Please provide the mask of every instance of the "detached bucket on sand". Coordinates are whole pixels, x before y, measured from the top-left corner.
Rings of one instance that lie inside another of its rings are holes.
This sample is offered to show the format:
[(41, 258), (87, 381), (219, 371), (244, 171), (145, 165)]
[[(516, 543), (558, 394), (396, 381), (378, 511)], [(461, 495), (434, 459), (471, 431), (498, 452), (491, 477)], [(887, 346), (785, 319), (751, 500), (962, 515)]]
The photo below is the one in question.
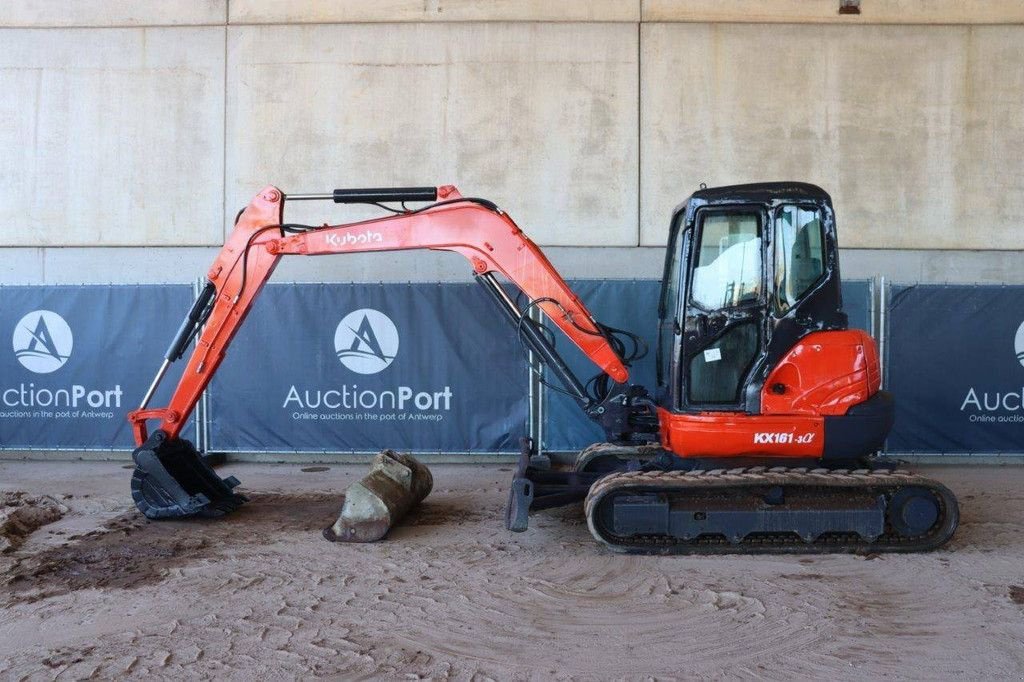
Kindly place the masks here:
[(432, 488), (432, 476), (428, 468), (410, 455), (387, 450), (375, 456), (369, 472), (364, 478), (350, 486), (346, 492), (344, 504), (339, 517), (335, 524), (323, 531), (324, 537), (331, 541), (354, 542), (373, 542), (383, 539), (390, 529), (414, 506), (426, 498)]

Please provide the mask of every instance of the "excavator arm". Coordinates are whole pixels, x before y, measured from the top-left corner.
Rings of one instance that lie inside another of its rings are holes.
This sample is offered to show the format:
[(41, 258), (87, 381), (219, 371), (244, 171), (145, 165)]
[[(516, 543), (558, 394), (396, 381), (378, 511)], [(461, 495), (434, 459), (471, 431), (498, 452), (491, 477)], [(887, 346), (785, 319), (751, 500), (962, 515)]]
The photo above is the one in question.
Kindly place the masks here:
[[(179, 330), (140, 408), (129, 415), (137, 446), (144, 446), (150, 437), (146, 423), (157, 419), (162, 440), (174, 441), (224, 357), (228, 347), (282, 255), (316, 255), (418, 249), (453, 251), (468, 259), (478, 280), (513, 322), (526, 343), (588, 409), (594, 401), (557, 354), (551, 342), (496, 281), (497, 272), (525, 293), (532, 306), (539, 307), (610, 379), (619, 384), (628, 381), (629, 373), (609, 334), (593, 318), (537, 246), (507, 216), (488, 201), (462, 197), (453, 185), (434, 188), (335, 190), (332, 194), (287, 196), (274, 186), (263, 189), (239, 215), (233, 230), (207, 274), (208, 283)], [(338, 203), (378, 203), (384, 201), (433, 201), (427, 207), (373, 220), (317, 227), (284, 223), (283, 211), (286, 200), (331, 199)], [(194, 337), (195, 348), (168, 406), (152, 410), (147, 406), (170, 363), (181, 356)]]

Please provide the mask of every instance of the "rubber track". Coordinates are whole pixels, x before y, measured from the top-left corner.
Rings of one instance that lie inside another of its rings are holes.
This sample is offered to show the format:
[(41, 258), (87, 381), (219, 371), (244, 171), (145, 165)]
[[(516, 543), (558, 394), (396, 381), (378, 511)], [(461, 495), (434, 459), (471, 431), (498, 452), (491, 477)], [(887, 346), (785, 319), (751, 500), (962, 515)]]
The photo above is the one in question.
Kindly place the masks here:
[[(610, 474), (593, 485), (585, 501), (585, 512), (589, 528), (596, 539), (616, 552), (651, 554), (709, 554), (732, 553), (763, 554), (881, 552), (915, 552), (933, 550), (948, 541), (957, 527), (959, 514), (956, 498), (945, 486), (933, 480), (902, 470), (837, 470), (777, 467), (752, 467), (724, 470), (622, 472)], [(869, 543), (856, 535), (824, 536), (810, 544), (789, 533), (756, 536), (735, 544), (719, 536), (698, 538), (690, 541), (668, 536), (633, 537), (617, 539), (606, 535), (597, 526), (595, 508), (613, 492), (661, 492), (684, 494), (689, 490), (754, 486), (762, 485), (815, 487), (833, 490), (875, 487), (894, 493), (904, 486), (922, 486), (934, 492), (940, 504), (940, 519), (926, 535), (904, 538), (887, 529), (886, 533)]]

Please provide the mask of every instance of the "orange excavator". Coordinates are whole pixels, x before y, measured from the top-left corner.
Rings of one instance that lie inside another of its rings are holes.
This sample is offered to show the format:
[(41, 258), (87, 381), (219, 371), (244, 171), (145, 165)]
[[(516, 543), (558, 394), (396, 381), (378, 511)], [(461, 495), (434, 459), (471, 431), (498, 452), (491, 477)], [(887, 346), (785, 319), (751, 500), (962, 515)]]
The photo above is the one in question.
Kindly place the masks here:
[[(606, 441), (581, 451), (573, 468), (558, 468), (526, 438), (509, 493), (505, 524), (512, 531), (526, 531), (530, 511), (582, 502), (593, 536), (613, 550), (634, 553), (741, 553), (921, 551), (938, 547), (951, 537), (959, 521), (956, 497), (937, 481), (882, 465), (876, 457), (894, 421), (894, 398), (883, 389), (877, 348), (867, 332), (849, 329), (842, 307), (835, 216), (829, 195), (817, 186), (789, 181), (700, 189), (675, 209), (671, 222), (657, 328), (657, 385), (653, 391), (629, 383), (629, 365), (645, 348), (639, 337), (596, 321), (536, 245), (492, 201), (462, 196), (454, 187), (337, 189), (330, 193), (286, 195), (275, 187), (264, 188), (238, 216), (233, 231), (207, 274), (207, 284), (182, 323), (140, 408), (129, 415), (137, 445), (132, 490), (136, 505), (149, 518), (223, 515), (245, 502), (234, 476), (222, 480), (180, 432), (280, 257), (419, 249), (454, 251), (468, 259), (475, 277), (530, 352), (606, 433)], [(392, 212), (384, 217), (346, 224), (315, 226), (285, 222), (286, 203), (313, 200), (375, 205)], [(530, 314), (536, 307), (601, 370), (587, 382), (577, 376), (559, 354), (552, 336)], [(194, 350), (168, 406), (156, 409), (147, 406), (170, 364), (183, 356), (194, 340)], [(508, 294), (502, 279), (524, 294), (525, 305)]]

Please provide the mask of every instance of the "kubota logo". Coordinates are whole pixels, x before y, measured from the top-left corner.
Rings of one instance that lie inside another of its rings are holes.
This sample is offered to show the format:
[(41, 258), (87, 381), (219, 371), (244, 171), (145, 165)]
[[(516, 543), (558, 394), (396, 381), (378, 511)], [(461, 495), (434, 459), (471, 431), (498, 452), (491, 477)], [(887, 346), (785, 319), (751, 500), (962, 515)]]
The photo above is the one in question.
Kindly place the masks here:
[(342, 235), (335, 233), (329, 233), (324, 235), (325, 242), (329, 245), (334, 247), (370, 244), (379, 244), (383, 243), (383, 236), (380, 232), (367, 231), (359, 233), (346, 232)]
[(1024, 366), (1024, 321), (1018, 328), (1015, 337), (1014, 345), (1017, 359)]
[(337, 356), (343, 365), (352, 371), (361, 374), (375, 374), (387, 368), (393, 361), (398, 351), (399, 339), (397, 328), (391, 319), (383, 313), (374, 309), (358, 309), (346, 315), (337, 326), (334, 338), (334, 343)]
[(73, 348), (73, 334), (67, 322), (58, 314), (48, 310), (37, 310), (27, 314), (16, 324), (12, 339), (13, 349), (18, 360), (27, 370), (41, 374), (51, 373), (64, 365), (70, 356)]

